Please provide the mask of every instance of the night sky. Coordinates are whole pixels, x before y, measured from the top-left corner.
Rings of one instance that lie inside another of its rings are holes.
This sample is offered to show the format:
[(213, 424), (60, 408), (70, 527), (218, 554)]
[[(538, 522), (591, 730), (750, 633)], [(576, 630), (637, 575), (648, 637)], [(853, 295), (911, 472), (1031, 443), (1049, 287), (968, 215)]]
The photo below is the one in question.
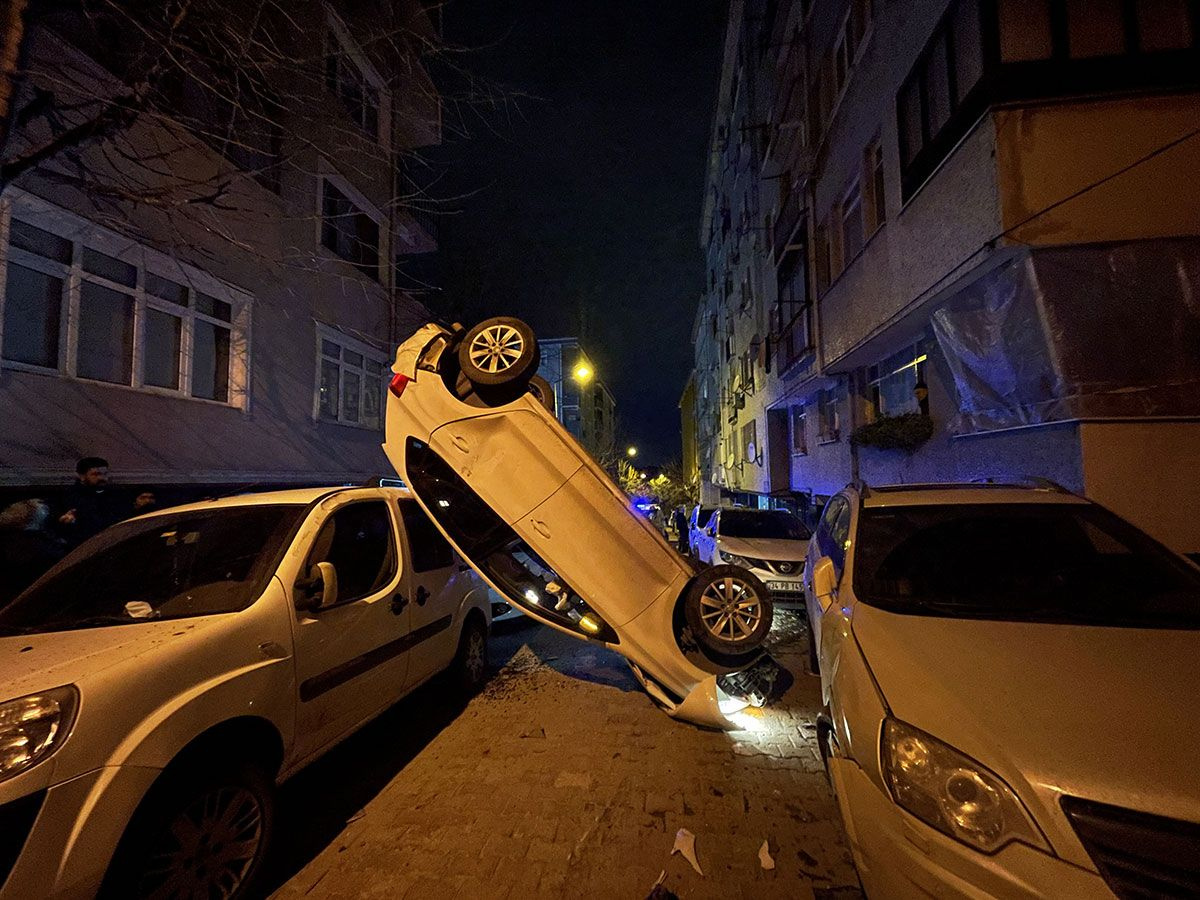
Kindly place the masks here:
[(638, 445), (644, 463), (664, 463), (680, 455), (678, 400), (692, 362), (691, 325), (704, 278), (704, 261), (698, 239), (712, 108), (719, 80), (725, 10), (724, 0), (451, 0), (444, 9), (447, 40), (476, 49), (462, 58), (465, 65), (492, 84), (506, 87), (516, 107), (468, 120), (469, 141), (450, 134), (459, 124), (453, 110), (447, 111), (447, 144), (437, 152), (445, 167), (432, 192), (462, 199), (448, 206), (462, 211), (440, 216), (439, 278), (445, 291), (438, 311), (458, 315), (468, 325), (481, 316), (509, 313), (528, 320), (540, 337), (579, 336), (616, 398), (621, 441)]

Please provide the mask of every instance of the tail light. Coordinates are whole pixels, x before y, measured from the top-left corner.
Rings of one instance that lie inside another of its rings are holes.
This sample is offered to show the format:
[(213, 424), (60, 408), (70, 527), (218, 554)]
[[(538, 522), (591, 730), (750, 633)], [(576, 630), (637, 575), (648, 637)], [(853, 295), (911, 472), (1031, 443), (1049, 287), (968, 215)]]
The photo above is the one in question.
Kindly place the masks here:
[(402, 373), (395, 373), (392, 377), (389, 384), (389, 390), (397, 398), (401, 397), (407, 385), (412, 379)]

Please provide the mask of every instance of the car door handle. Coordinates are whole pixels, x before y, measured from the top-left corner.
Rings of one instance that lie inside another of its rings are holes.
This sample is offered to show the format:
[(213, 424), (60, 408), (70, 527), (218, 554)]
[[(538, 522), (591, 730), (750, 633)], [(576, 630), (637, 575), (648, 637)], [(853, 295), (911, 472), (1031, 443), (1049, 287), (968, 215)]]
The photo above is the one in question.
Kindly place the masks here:
[(452, 445), (462, 452), (467, 453), (470, 451), (470, 446), (467, 440), (463, 437), (459, 435), (452, 436)]
[(397, 594), (392, 598), (391, 605), (391, 612), (395, 615), (401, 615), (409, 602), (408, 598), (407, 598), (401, 594)]
[(544, 522), (540, 520), (533, 520), (531, 524), (534, 530), (543, 537), (549, 539), (551, 536), (550, 530)]
[(430, 593), (423, 585), (417, 586), (416, 595), (416, 603), (420, 606), (424, 606), (430, 597)]

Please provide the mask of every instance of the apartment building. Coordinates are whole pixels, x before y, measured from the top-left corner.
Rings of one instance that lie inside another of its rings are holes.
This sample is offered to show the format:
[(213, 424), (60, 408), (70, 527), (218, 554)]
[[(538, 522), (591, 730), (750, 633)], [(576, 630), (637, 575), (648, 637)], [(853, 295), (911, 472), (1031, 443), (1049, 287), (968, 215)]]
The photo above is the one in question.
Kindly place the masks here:
[(581, 445), (598, 460), (606, 461), (612, 457), (616, 439), (616, 405), (614, 396), (597, 374), (596, 366), (576, 338), (539, 339), (540, 360), (538, 374), (550, 384), (554, 392), (556, 416)]
[[(772, 76), (761, 184), (772, 238), (769, 259), (761, 263), (769, 323), (761, 386), (765, 408), (754, 429), (767, 440), (744, 458), (739, 479), (712, 479), (728, 492), (747, 489), (758, 501), (818, 509), (826, 496), (854, 478), (877, 483), (1047, 477), (1107, 504), (1181, 550), (1200, 549), (1200, 524), (1187, 512), (1200, 498), (1200, 372), (1200, 186), (1188, 175), (1200, 161), (1200, 23), (1194, 3), (1127, 0), (939, 0), (764, 3), (734, 8), (742, 34), (756, 34)], [(726, 68), (746, 68), (748, 59), (731, 59), (727, 43)], [(697, 345), (697, 372), (713, 350)]]
[[(220, 3), (190, 8), (209, 21), (176, 23), (180, 41), (169, 54), (136, 39), (137, 29), (69, 4), (30, 4), (11, 133), (2, 154), (8, 161), (57, 136), (81, 117), (102, 122), (93, 138), (47, 157), (3, 185), (0, 205), (0, 486), (63, 483), (80, 455), (104, 455), (123, 482), (160, 486), (353, 482), (391, 472), (381, 449), (385, 377), (395, 346), (426, 316), (397, 276), (408, 257), (436, 249), (433, 231), (408, 209), (413, 190), (405, 169), (414, 149), (440, 141), (440, 104), (421, 57), (437, 40), (436, 23), (419, 0), (391, 3), (313, 2), (294, 3), (276, 22), (240, 22), (250, 11), (232, 3), (223, 22)], [(228, 28), (242, 36), (238, 51), (203, 43)]]

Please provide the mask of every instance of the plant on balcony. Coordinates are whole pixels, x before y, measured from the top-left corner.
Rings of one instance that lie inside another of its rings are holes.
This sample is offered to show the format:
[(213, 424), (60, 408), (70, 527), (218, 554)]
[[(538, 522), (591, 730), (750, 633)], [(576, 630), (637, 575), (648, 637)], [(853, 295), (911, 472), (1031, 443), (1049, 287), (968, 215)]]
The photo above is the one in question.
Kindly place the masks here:
[(929, 416), (919, 413), (907, 413), (894, 416), (881, 416), (873, 422), (857, 427), (850, 436), (850, 442), (857, 446), (866, 446), (884, 450), (901, 450), (910, 454), (931, 437), (934, 431), (933, 421)]

